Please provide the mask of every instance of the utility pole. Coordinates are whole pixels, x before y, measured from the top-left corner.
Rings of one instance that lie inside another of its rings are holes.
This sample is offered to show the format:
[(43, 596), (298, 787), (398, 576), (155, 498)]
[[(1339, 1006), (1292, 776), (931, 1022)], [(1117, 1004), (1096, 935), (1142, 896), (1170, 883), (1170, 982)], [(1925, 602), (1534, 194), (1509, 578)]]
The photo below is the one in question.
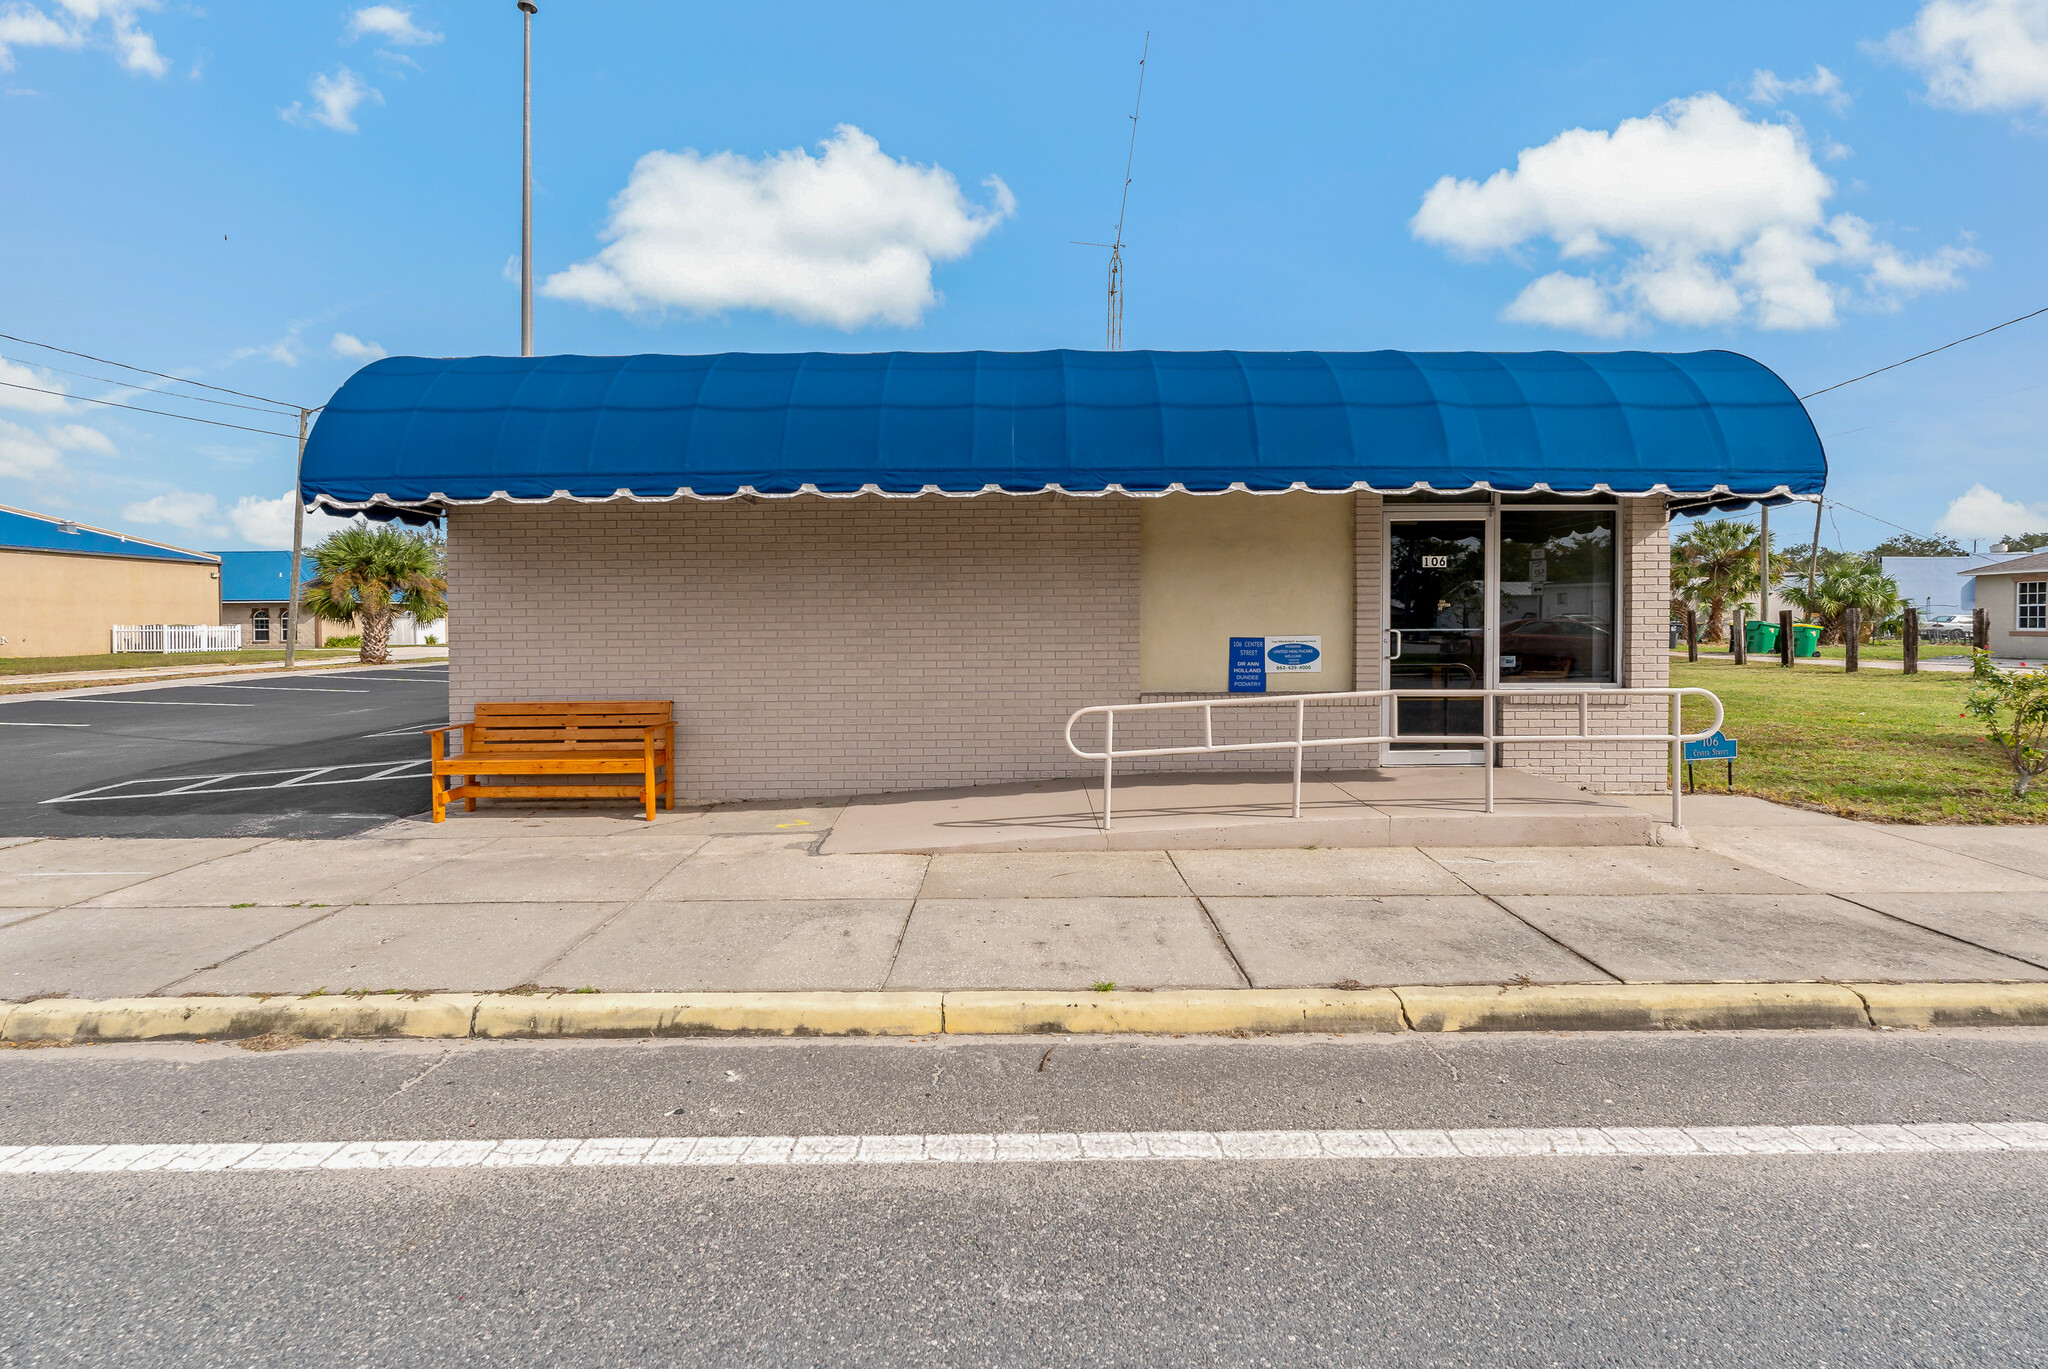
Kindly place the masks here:
[(288, 670), (295, 666), (299, 628), (304, 525), (303, 488), (303, 461), (311, 415), (324, 410), (325, 405), (312, 408), (300, 408), (297, 456), (294, 485), (291, 493), (294, 522), (293, 543), (289, 574), (288, 605), (285, 625), (286, 665)]
[(522, 192), (521, 305), (521, 357), (533, 356), (532, 315), (532, 200), (531, 177), (531, 19), (538, 9), (533, 0), (518, 0), (517, 7), (522, 13), (524, 36)]
[(1760, 504), (1761, 524), (1759, 542), (1759, 620), (1768, 622), (1770, 618), (1770, 583), (1771, 567), (1769, 541), (1768, 505)]

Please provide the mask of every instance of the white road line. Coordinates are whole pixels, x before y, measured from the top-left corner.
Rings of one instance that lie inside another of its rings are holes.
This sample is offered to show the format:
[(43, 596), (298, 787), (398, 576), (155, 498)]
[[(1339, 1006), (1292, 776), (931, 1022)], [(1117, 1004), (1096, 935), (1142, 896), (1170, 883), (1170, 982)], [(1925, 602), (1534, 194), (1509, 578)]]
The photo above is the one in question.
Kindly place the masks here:
[(445, 722), (410, 727), (372, 734), (364, 734), (360, 739), (371, 739), (391, 737), (423, 735), (428, 731), (449, 725)]
[(366, 694), (373, 692), (356, 689), (343, 689), (300, 686), (256, 686), (229, 684), (205, 684), (192, 687), (205, 687), (209, 688), (301, 693), (319, 692), (336, 693)]
[[(195, 794), (202, 797), (218, 794), (363, 783), (392, 779), (426, 778), (430, 757), (421, 757), (393, 763), (387, 760), (320, 767), (303, 767), (255, 772), (233, 772), (196, 776), (151, 777), (117, 782), (40, 801), (44, 804), (152, 799), (172, 795)], [(373, 773), (343, 778), (314, 778), (337, 771), (367, 770)], [(238, 779), (265, 779), (265, 784), (227, 785), (220, 782)], [(172, 788), (132, 789), (139, 785), (168, 785)]]
[(2048, 1122), (1323, 1131), (1153, 1132), (582, 1138), (201, 1144), (103, 1144), (0, 1146), (0, 1174), (500, 1168), (814, 1166), (1139, 1162), (1495, 1160), (1520, 1158), (1810, 1156), (2048, 1151)]
[(0, 726), (13, 727), (42, 727), (65, 728), (90, 728), (90, 724), (80, 723), (27, 722), (0, 722)]
[(226, 707), (257, 707), (255, 703), (216, 702), (210, 701), (151, 701), (122, 698), (77, 697), (52, 699), (41, 702), (60, 703), (111, 704), (157, 706)]

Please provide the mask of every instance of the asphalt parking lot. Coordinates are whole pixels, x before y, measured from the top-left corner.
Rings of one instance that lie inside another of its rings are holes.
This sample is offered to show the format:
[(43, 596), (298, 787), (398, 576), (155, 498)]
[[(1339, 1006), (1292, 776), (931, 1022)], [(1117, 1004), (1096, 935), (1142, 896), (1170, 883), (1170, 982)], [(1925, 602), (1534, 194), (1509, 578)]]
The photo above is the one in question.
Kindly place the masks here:
[(0, 702), (0, 836), (223, 837), (227, 836), (340, 837), (428, 808), (424, 729), (447, 721), (447, 665), (369, 667), (301, 675), (239, 676), (201, 683), (16, 698)]

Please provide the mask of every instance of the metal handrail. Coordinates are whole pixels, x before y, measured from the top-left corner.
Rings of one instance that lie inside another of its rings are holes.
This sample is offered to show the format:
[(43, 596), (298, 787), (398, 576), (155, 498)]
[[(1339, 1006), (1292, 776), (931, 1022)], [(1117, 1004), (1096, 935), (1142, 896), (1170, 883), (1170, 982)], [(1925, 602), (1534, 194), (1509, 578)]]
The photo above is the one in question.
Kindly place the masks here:
[[(1275, 750), (1293, 750), (1293, 818), (1302, 817), (1303, 754), (1310, 748), (1422, 741), (1482, 746), (1485, 812), (1495, 812), (1494, 743), (1577, 741), (1655, 741), (1669, 743), (1671, 758), (1672, 824), (1682, 828), (1682, 746), (1716, 734), (1725, 720), (1724, 706), (1713, 692), (1698, 687), (1606, 688), (1578, 690), (1528, 689), (1421, 690), (1395, 689), (1091, 706), (1075, 711), (1067, 721), (1064, 736), (1069, 752), (1083, 759), (1104, 762), (1103, 831), (1111, 831), (1113, 819), (1113, 766), (1117, 759)], [(1202, 709), (1205, 741), (1197, 745), (1117, 750), (1113, 741), (1117, 715)], [(1482, 734), (1401, 734), (1398, 701), (1408, 698), (1431, 700), (1471, 699), (1484, 701)], [(1393, 699), (1398, 706), (1387, 710), (1393, 731), (1377, 735), (1313, 738), (1306, 736), (1306, 709), (1310, 703), (1361, 703)], [(1214, 739), (1215, 708), (1291, 707), (1296, 717), (1293, 740), (1217, 744)], [(1494, 728), (1493, 700), (1550, 701), (1572, 697), (1578, 700), (1578, 731), (1503, 734)], [(1590, 700), (1663, 697), (1667, 706), (1667, 729), (1658, 733), (1595, 733), (1590, 730)], [(1706, 698), (1714, 709), (1714, 722), (1703, 731), (1687, 732), (1682, 727), (1683, 696)], [(1074, 743), (1073, 728), (1083, 717), (1100, 714), (1105, 722), (1103, 751), (1084, 751)]]

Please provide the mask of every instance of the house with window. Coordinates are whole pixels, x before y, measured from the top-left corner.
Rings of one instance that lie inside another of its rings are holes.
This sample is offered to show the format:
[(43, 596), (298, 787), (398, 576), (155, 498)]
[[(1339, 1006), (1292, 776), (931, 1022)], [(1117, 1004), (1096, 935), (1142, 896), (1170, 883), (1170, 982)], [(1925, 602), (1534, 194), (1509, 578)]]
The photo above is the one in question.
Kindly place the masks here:
[(89, 526), (73, 520), (0, 506), (0, 657), (34, 657), (106, 654), (112, 649), (111, 629), (117, 625), (163, 624), (209, 626), (218, 623), (220, 562), (216, 556)]
[[(485, 700), (674, 700), (678, 722), (678, 794), (703, 799), (775, 798), (1005, 783), (1085, 773), (1062, 739), (1069, 715), (1093, 704), (1401, 689), (1400, 700), (1317, 704), (1322, 735), (1402, 735), (1339, 760), (1345, 766), (1470, 765), (1484, 758), (1468, 737), (1493, 707), (1500, 762), (1618, 793), (1663, 790), (1670, 751), (1659, 741), (1511, 741), (1587, 714), (1600, 732), (1663, 731), (1666, 701), (1617, 691), (1666, 687), (1670, 513), (1816, 499), (1826, 482), (1823, 447), (1800, 401), (1768, 367), (1734, 353), (1055, 352), (381, 359), (347, 380), (322, 413), (306, 448), (301, 493), (309, 508), (411, 520), (447, 520), (453, 718)], [(1272, 769), (1269, 752), (1154, 758), (1131, 769)], [(1150, 713), (1116, 725), (1119, 748), (1182, 726)], [(1291, 708), (1233, 719), (1248, 741), (1294, 721)], [(1452, 693), (1501, 690), (1491, 703)]]
[[(291, 554), (287, 551), (229, 551), (216, 553), (221, 560), (221, 596), (219, 621), (224, 625), (242, 625), (245, 647), (281, 646), (286, 641), (290, 604), (289, 581)], [(299, 645), (312, 646), (341, 631), (339, 626), (315, 622), (312, 637), (302, 636)], [(310, 580), (313, 570), (309, 560), (302, 565), (302, 578)]]
[(2048, 551), (2011, 557), (1991, 564), (1972, 567), (1958, 573), (1973, 579), (1976, 587), (1975, 602), (1989, 617), (1989, 651), (1993, 656), (2026, 659), (2048, 658)]
[[(221, 551), (221, 597), (219, 621), (224, 625), (241, 625), (245, 647), (281, 646), (285, 643), (290, 611), (289, 581), (291, 556), (290, 551)], [(403, 646), (446, 643), (445, 622), (417, 623), (409, 613), (394, 617), (390, 645)], [(359, 625), (327, 622), (308, 615), (299, 646), (326, 646), (333, 638), (359, 632)], [(301, 582), (311, 581), (316, 572), (310, 557), (302, 557)]]

